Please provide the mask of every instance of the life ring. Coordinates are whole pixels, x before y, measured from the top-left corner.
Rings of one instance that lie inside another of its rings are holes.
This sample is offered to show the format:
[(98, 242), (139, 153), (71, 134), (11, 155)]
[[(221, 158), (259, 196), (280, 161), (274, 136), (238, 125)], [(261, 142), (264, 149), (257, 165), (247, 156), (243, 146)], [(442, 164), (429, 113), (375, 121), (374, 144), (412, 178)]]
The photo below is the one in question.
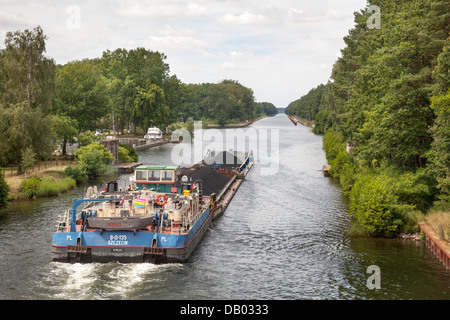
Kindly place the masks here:
[[(168, 199), (166, 195), (164, 194), (160, 194), (156, 199), (156, 203), (161, 206), (162, 206), (166, 204)], [(164, 200), (161, 200), (161, 198), (164, 198)]]

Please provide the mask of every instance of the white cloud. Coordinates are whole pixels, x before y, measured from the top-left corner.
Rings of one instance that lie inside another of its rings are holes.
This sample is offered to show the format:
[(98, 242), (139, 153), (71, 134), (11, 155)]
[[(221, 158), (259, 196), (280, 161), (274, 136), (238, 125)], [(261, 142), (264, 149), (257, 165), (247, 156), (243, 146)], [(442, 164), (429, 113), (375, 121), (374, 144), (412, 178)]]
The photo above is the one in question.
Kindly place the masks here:
[(163, 1), (149, 1), (129, 3), (127, 2), (122, 3), (117, 10), (118, 15), (129, 18), (155, 18), (159, 19), (166, 18), (177, 18), (181, 17), (186, 18), (203, 18), (207, 16), (206, 8), (196, 3), (187, 3), (184, 1), (173, 1), (165, 0)]
[(165, 25), (161, 30), (155, 30), (155, 34), (148, 36), (148, 43), (150, 47), (155, 48), (159, 48), (184, 49), (204, 48), (208, 46), (207, 42), (204, 41), (201, 34), (192, 30), (186, 28), (180, 29), (176, 29), (169, 25)]
[(231, 14), (227, 14), (220, 17), (216, 20), (220, 23), (223, 24), (240, 25), (259, 24), (267, 22), (268, 20), (265, 16), (257, 14), (253, 14), (246, 11), (246, 12), (237, 15)]
[(254, 54), (250, 52), (244, 52), (232, 51), (227, 55), (231, 58), (236, 59), (245, 59), (254, 57)]
[[(7, 12), (1, 12), (0, 10), (0, 28), (6, 28), (28, 26), (28, 27), (32, 25), (32, 20), (20, 14), (9, 13)], [(7, 31), (11, 31), (13, 30), (9, 30)]]
[(291, 21), (304, 22), (327, 22), (339, 20), (344, 20), (349, 18), (348, 12), (347, 14), (338, 10), (322, 10), (306, 11), (295, 9), (291, 9), (288, 13), (288, 17)]

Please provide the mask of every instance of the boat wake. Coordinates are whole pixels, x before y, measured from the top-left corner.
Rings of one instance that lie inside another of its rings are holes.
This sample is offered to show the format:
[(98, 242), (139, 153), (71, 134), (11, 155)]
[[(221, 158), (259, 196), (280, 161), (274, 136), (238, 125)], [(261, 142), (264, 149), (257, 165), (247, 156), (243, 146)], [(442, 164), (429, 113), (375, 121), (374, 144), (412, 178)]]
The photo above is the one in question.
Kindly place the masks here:
[(177, 264), (159, 265), (143, 263), (136, 263), (124, 264), (116, 262), (112, 262), (104, 264), (100, 263), (93, 263), (85, 264), (77, 263), (71, 264), (56, 262), (51, 262), (51, 270), (44, 282), (48, 290), (47, 299), (76, 300), (96, 300), (139, 299), (138, 291), (142, 293), (143, 287), (147, 286), (151, 283), (160, 285), (164, 279), (160, 277), (170, 269), (182, 268), (183, 264)]

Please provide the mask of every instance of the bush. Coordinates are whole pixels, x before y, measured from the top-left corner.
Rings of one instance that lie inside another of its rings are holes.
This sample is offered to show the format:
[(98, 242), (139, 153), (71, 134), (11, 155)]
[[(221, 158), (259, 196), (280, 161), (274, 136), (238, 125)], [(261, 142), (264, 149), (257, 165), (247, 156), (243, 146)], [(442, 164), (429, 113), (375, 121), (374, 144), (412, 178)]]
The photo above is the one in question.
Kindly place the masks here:
[(65, 169), (64, 174), (65, 175), (63, 176), (72, 178), (78, 184), (82, 183), (87, 181), (89, 177), (88, 176), (86, 173), (87, 172), (82, 171), (80, 167), (78, 166), (69, 166)]
[(136, 162), (138, 161), (138, 155), (136, 151), (132, 146), (128, 146), (123, 144), (120, 144), (119, 147), (119, 163), (123, 163)]
[(103, 146), (99, 142), (95, 142), (80, 148), (75, 152), (75, 154), (78, 160), (78, 166), (81, 171), (86, 173), (89, 178), (99, 176), (105, 172), (114, 159), (113, 155)]
[(344, 144), (342, 135), (331, 130), (328, 130), (325, 134), (323, 139), (324, 151), (325, 149), (327, 159), (331, 166), (331, 162), (343, 151), (347, 151), (346, 150), (345, 144)]
[(430, 196), (429, 187), (421, 181), (422, 177), (422, 172), (413, 173), (409, 172), (404, 173), (396, 169), (388, 168), (383, 169), (371, 169), (360, 175), (350, 193), (350, 214), (356, 218), (359, 225), (363, 226), (371, 235), (392, 235), (402, 232), (406, 233), (417, 232), (417, 217), (421, 214), (421, 210), (428, 208)]
[(372, 174), (364, 177), (356, 182), (350, 194), (350, 214), (357, 219), (358, 223), (362, 226), (372, 235), (378, 236), (381, 235), (390, 235), (399, 232), (399, 226), (402, 222), (397, 210), (393, 207), (397, 202), (397, 197), (392, 191), (391, 179), (384, 175), (376, 175)]
[(137, 154), (136, 150), (133, 146), (125, 144), (119, 144), (119, 146), (124, 148), (128, 151), (128, 155), (131, 159), (130, 163), (131, 162), (137, 162), (139, 158), (138, 154)]
[(53, 178), (49, 178), (51, 179), (42, 179), (39, 184), (38, 189), (37, 195), (40, 196), (57, 196), (59, 191), (58, 186)]
[(20, 187), (20, 191), (19, 198), (24, 199), (34, 199), (37, 197), (38, 193), (39, 187), (41, 180), (40, 178), (34, 176), (27, 179), (22, 180)]
[(132, 162), (132, 160), (127, 149), (121, 146), (119, 146), (119, 152), (118, 150), (119, 158), (119, 163), (127, 163)]
[(38, 197), (55, 196), (60, 193), (65, 192), (76, 187), (76, 181), (70, 177), (66, 177), (59, 181), (57, 181), (52, 178), (41, 178), (33, 176), (27, 179), (24, 179), (21, 183), (21, 191), (19, 197), (21, 199), (35, 199)]

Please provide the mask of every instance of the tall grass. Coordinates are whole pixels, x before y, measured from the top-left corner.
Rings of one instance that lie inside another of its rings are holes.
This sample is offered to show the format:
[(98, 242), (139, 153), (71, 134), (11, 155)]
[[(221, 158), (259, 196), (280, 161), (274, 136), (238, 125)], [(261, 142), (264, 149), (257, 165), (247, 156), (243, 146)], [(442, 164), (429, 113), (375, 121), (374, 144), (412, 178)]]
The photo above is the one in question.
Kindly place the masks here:
[(426, 224), (430, 226), (433, 231), (440, 240), (450, 242), (450, 211), (443, 211), (431, 210), (423, 219)]
[(65, 177), (60, 180), (56, 180), (53, 178), (47, 178), (31, 177), (31, 178), (23, 180), (21, 184), (21, 191), (19, 195), (19, 199), (34, 199), (38, 197), (42, 197), (55, 196), (61, 193), (67, 192), (67, 191), (76, 187), (76, 181), (70, 177)]

